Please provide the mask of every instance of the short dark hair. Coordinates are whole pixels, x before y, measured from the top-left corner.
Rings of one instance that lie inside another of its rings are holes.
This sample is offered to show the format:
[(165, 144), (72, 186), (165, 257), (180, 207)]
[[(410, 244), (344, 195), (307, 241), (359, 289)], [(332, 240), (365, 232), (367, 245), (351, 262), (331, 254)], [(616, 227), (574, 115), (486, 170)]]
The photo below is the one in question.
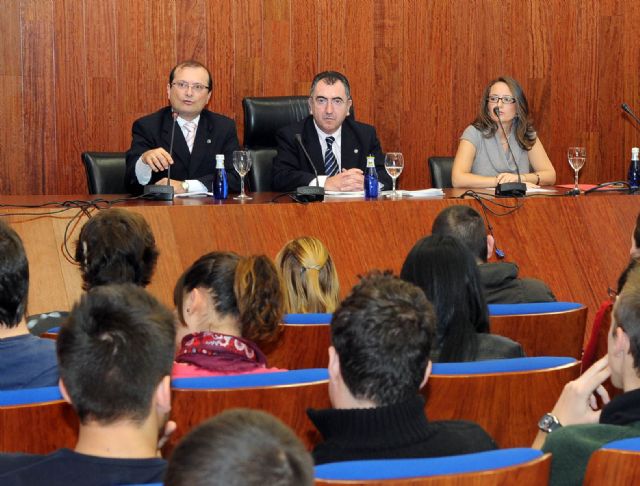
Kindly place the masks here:
[(231, 486), (260, 486), (264, 485), (277, 486), (311, 486), (314, 481), (313, 462), (309, 453), (291, 430), (278, 419), (262, 411), (245, 409), (232, 409), (224, 412), (198, 426), (182, 439), (171, 455), (164, 484), (168, 486), (204, 486), (212, 484), (212, 478), (219, 484)]
[(212, 76), (208, 68), (203, 64), (198, 61), (192, 59), (190, 60), (182, 61), (172, 68), (169, 75), (169, 85), (172, 84), (175, 76), (175, 72), (179, 69), (186, 68), (200, 68), (204, 69), (207, 73), (208, 77), (208, 91), (212, 91), (213, 87), (213, 81)]
[(231, 315), (240, 319), (242, 337), (256, 342), (270, 342), (278, 336), (279, 326), (284, 313), (284, 291), (281, 277), (273, 262), (265, 255), (242, 257), (232, 252), (212, 252), (202, 256), (189, 267), (178, 280), (174, 289), (174, 303), (180, 320), (184, 325), (183, 304), (184, 295), (196, 288), (206, 288), (213, 298), (215, 310), (223, 316)]
[(441, 236), (448, 235), (458, 238), (471, 252), (474, 257), (484, 262), (488, 261), (487, 242), (487, 234), (484, 222), (482, 217), (476, 210), (469, 206), (465, 205), (455, 205), (446, 208), (439, 213), (432, 225), (432, 234), (441, 235)]
[(132, 283), (143, 287), (149, 284), (154, 271), (159, 253), (156, 246), (155, 238), (149, 225), (142, 215), (119, 208), (102, 209), (87, 221), (80, 233), (76, 246), (75, 260), (80, 264), (83, 281), (83, 289), (87, 290), (98, 285), (121, 283)]
[(28, 262), (22, 240), (14, 230), (5, 222), (0, 219), (0, 324), (9, 328), (15, 327), (21, 322), (26, 311), (28, 298), (29, 278), (29, 271)]
[(371, 400), (378, 406), (402, 402), (417, 394), (427, 366), (435, 327), (435, 317), (432, 306), (419, 288), (388, 273), (373, 272), (362, 278), (334, 314), (331, 322), (332, 342), (339, 357), (341, 373), (347, 387), (355, 397)]
[(171, 373), (175, 349), (175, 328), (173, 314), (142, 288), (130, 284), (98, 286), (84, 294), (74, 306), (57, 339), (57, 347), (60, 375), (81, 422), (94, 421), (107, 424), (123, 419), (141, 422), (148, 416), (154, 391), (162, 379)]
[(346, 76), (339, 72), (335, 71), (324, 71), (317, 74), (313, 79), (310, 91), (310, 96), (313, 96), (313, 93), (317, 85), (320, 81), (324, 81), (327, 84), (332, 85), (338, 81), (342, 82), (345, 88), (347, 99), (351, 98), (350, 84)]
[(471, 254), (457, 238), (450, 236), (432, 235), (418, 241), (410, 251), (402, 267), (401, 277), (405, 280), (419, 286), (434, 306), (438, 318), (436, 347), (439, 351), (438, 361), (447, 362), (461, 361), (477, 355), (479, 345), (476, 333), (489, 333), (488, 309), (480, 280), (478, 267)]

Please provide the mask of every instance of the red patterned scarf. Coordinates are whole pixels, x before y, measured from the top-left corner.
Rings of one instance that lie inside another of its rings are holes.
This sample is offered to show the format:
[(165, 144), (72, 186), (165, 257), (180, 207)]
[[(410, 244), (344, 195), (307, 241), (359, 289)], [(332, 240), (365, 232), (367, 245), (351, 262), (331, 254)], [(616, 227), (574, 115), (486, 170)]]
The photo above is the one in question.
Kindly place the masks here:
[(223, 372), (245, 372), (260, 368), (266, 368), (266, 357), (253, 342), (245, 339), (211, 331), (205, 331), (187, 335), (182, 340), (180, 348), (176, 356), (176, 361), (182, 363), (188, 363), (207, 370)]

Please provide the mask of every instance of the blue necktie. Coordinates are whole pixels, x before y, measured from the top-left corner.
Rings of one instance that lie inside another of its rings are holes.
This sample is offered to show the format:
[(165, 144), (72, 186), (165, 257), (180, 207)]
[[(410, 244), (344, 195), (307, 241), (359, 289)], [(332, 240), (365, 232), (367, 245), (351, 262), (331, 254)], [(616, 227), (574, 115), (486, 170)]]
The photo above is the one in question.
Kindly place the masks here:
[(338, 172), (338, 166), (337, 161), (335, 155), (332, 150), (332, 145), (335, 140), (335, 138), (331, 136), (325, 138), (327, 144), (327, 148), (324, 156), (325, 170), (325, 174), (329, 177), (336, 175)]

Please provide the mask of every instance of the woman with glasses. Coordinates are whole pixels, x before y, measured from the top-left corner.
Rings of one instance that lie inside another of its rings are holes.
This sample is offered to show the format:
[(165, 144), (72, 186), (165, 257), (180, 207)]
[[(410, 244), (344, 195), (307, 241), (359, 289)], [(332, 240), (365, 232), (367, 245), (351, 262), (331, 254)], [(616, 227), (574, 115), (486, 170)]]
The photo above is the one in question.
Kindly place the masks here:
[[(518, 182), (518, 169), (522, 180), (529, 186), (551, 185), (555, 183), (556, 173), (533, 126), (527, 100), (518, 82), (512, 78), (504, 76), (491, 81), (484, 91), (478, 116), (463, 132), (452, 169), (452, 182), (454, 187), (484, 188), (493, 187), (501, 183)], [(500, 126), (501, 120), (504, 132)]]

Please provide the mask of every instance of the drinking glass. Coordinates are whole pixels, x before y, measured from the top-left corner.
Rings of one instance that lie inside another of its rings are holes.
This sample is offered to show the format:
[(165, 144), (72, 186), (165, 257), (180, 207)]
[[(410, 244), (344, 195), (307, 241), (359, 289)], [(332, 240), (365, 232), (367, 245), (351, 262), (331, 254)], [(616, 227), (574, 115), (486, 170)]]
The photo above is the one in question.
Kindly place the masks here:
[(578, 185), (579, 172), (581, 168), (582, 168), (586, 161), (586, 147), (570, 147), (567, 154), (569, 163), (574, 170), (575, 176), (573, 193), (579, 194), (580, 192)]
[(245, 150), (239, 151), (233, 151), (233, 164), (234, 168), (239, 175), (241, 180), (241, 190), (239, 195), (233, 198), (235, 200), (240, 200), (244, 201), (254, 199), (245, 193), (244, 184), (244, 178), (251, 168), (252, 164), (252, 160), (250, 152)]
[(402, 171), (404, 166), (404, 162), (402, 153), (396, 152), (388, 152), (385, 157), (385, 169), (386, 171), (392, 179), (393, 188), (391, 196), (393, 198), (400, 197), (396, 190), (396, 180), (400, 175)]

